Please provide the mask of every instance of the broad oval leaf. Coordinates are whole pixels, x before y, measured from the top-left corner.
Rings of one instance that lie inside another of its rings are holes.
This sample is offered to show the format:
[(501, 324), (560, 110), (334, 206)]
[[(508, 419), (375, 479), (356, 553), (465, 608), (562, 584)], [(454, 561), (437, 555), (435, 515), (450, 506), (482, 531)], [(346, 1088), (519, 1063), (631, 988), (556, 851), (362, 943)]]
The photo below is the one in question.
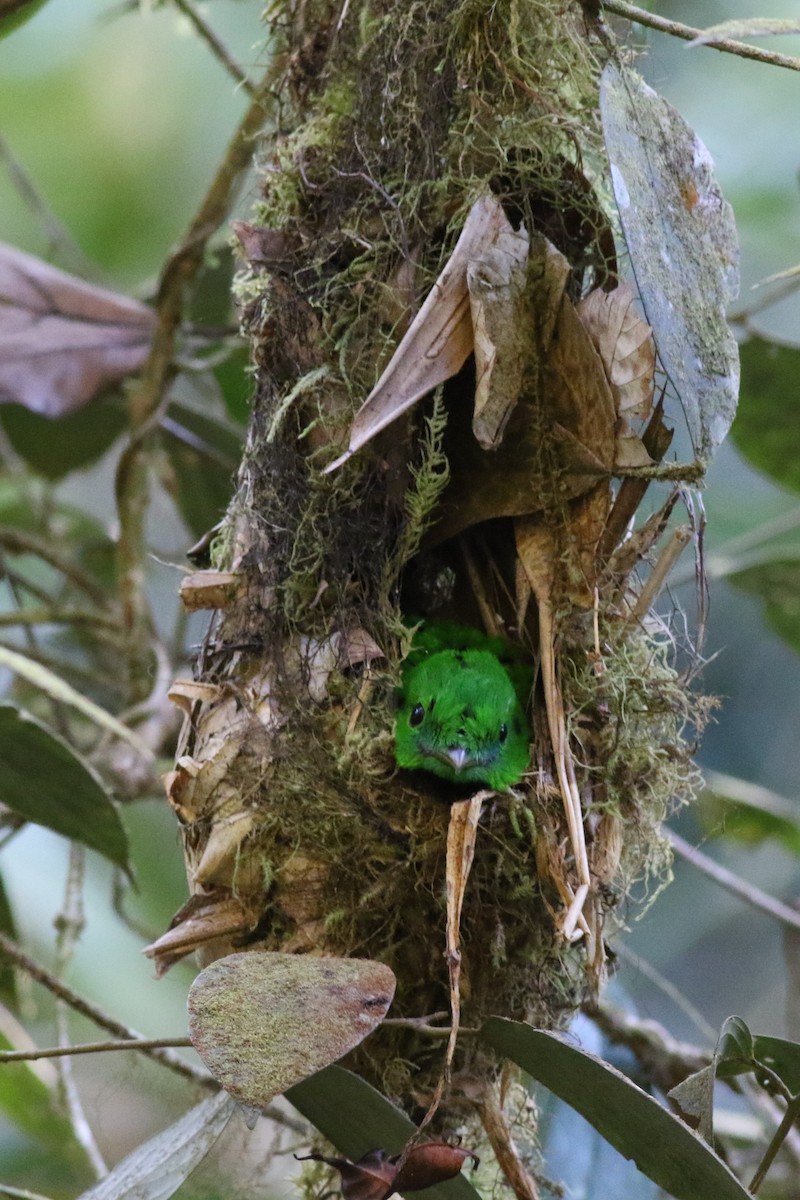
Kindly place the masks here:
[(234, 1098), (257, 1109), (263, 1108), (272, 1098), (349, 1052), (381, 1023), (394, 995), (395, 978), (388, 966), (369, 960), (326, 958), (254, 950), (230, 955), (207, 966), (193, 982), (188, 998), (189, 1030), (192, 1042), (211, 1073)]
[(780, 560), (772, 562), (766, 562), (729, 575), (728, 580), (736, 587), (760, 599), (764, 604), (766, 624), (795, 651), (800, 652), (800, 606), (797, 599), (800, 594), (800, 561)]
[(1, 704), (0, 709), (0, 795), (7, 806), (22, 817), (95, 850), (123, 869), (129, 867), (127, 838), (118, 813), (97, 774), (66, 742), (33, 717), (8, 704)]
[[(367, 1082), (342, 1067), (331, 1065), (288, 1090), (285, 1096), (298, 1111), (318, 1129), (339, 1151), (350, 1159), (357, 1160), (376, 1146), (384, 1147), (390, 1154), (399, 1154), (417, 1128), (407, 1116)], [(480, 1200), (479, 1194), (463, 1174), (427, 1189), (421, 1195), (426, 1200)]]
[(561, 1035), (539, 1030), (522, 1023), (494, 1017), (483, 1026), (481, 1039), (517, 1064), (582, 1115), (616, 1149), (677, 1200), (748, 1200), (750, 1195), (702, 1139), (624, 1075), (595, 1056), (569, 1044)]
[(779, 344), (759, 337), (752, 337), (740, 347), (742, 374), (742, 384), (737, 418), (732, 431), (732, 437), (739, 451), (753, 465), (781, 485), (795, 492), (800, 492), (800, 424), (797, 419), (797, 381), (800, 376), (800, 347)]
[(779, 1077), (792, 1095), (800, 1094), (800, 1044), (782, 1038), (764, 1035), (756, 1035), (753, 1039), (754, 1057), (756, 1062), (768, 1067)]
[(121, 294), (85, 282), (9, 245), (0, 246), (0, 402), (17, 402), (37, 413), (54, 417), (81, 407), (111, 384), (140, 369), (147, 357), (156, 319), (150, 308)]
[(169, 1200), (211, 1148), (224, 1129), (235, 1108), (233, 1100), (224, 1092), (219, 1092), (194, 1107), (176, 1122), (140, 1146), (125, 1158), (96, 1186), (83, 1193), (79, 1200)]
[(615, 198), (633, 270), (648, 321), (652, 326), (659, 357), (681, 400), (696, 456), (706, 461), (726, 435), (735, 414), (739, 375), (738, 348), (725, 319), (725, 306), (738, 292), (738, 246), (732, 212), (713, 178), (711, 158), (702, 142), (673, 107), (656, 94), (635, 72), (611, 62), (603, 71), (600, 93), (601, 115)]

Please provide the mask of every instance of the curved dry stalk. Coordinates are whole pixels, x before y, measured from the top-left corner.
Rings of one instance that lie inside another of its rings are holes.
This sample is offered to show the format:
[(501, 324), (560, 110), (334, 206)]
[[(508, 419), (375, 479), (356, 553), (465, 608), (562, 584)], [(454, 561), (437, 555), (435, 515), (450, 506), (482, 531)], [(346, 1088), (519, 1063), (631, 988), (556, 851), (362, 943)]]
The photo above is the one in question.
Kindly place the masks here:
[(488, 1085), (482, 1099), (476, 1103), (476, 1109), (499, 1166), (505, 1178), (518, 1200), (540, 1200), (540, 1193), (535, 1181), (525, 1165), (513, 1140), (500, 1099), (494, 1087)]

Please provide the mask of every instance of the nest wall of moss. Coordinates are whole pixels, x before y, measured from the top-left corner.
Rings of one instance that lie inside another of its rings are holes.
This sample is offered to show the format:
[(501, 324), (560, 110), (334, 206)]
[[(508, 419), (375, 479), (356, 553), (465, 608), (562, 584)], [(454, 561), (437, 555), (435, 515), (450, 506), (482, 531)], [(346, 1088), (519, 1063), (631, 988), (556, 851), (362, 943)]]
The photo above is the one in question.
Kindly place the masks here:
[[(444, 958), (446, 797), (434, 779), (412, 779), (393, 767), (394, 694), (409, 639), (402, 608), (472, 619), (489, 603), (535, 660), (539, 651), (535, 604), (521, 621), (514, 602), (516, 562), (508, 517), (489, 520), (440, 544), (435, 523), (453, 464), (445, 429), (470, 400), (469, 370), (331, 476), (320, 472), (345, 442), (353, 413), (380, 376), (410, 317), (447, 259), (470, 204), (482, 190), (500, 197), (510, 218), (554, 242), (570, 262), (572, 298), (614, 276), (613, 236), (601, 200), (603, 179), (596, 107), (597, 52), (578, 5), (509, 0), (350, 3), (344, 28), (335, 27), (341, 6), (310, 1), (301, 12), (276, 3), (271, 16), (287, 37), (284, 93), (290, 97), (264, 166), (258, 227), (270, 231), (269, 251), (244, 267), (238, 288), (257, 373), (257, 393), (238, 488), (213, 563), (236, 577), (234, 597), (212, 628), (197, 674), (209, 690), (187, 721), (172, 798), (183, 825), (190, 882), (194, 896), (239, 905), (237, 920), (206, 947), (208, 958), (241, 944), (376, 958), (391, 965), (399, 980), (394, 1014), (415, 1017), (448, 1008), (448, 979)], [(667, 869), (659, 825), (670, 805), (690, 798), (697, 781), (683, 731), (702, 715), (671, 664), (668, 645), (621, 615), (620, 590), (611, 568), (598, 575), (596, 615), (577, 602), (566, 569), (555, 590), (561, 687), (586, 810), (595, 916), (620, 909), (633, 882)], [(464, 1021), (472, 1026), (492, 1012), (552, 1027), (565, 1023), (589, 987), (584, 947), (558, 939), (555, 916), (563, 901), (553, 881), (572, 869), (541, 696), (533, 695), (534, 762), (522, 786), (486, 806), (462, 916)], [(382, 1029), (355, 1060), (392, 1095), (411, 1107), (429, 1092), (442, 1064), (439, 1046), (406, 1030)], [(533, 380), (527, 419), (540, 430), (541, 520), (559, 547), (571, 513), (542, 381)], [(473, 1058), (467, 1042), (456, 1062), (456, 1077), (494, 1070)], [(383, 654), (382, 660), (352, 652), (366, 632)]]

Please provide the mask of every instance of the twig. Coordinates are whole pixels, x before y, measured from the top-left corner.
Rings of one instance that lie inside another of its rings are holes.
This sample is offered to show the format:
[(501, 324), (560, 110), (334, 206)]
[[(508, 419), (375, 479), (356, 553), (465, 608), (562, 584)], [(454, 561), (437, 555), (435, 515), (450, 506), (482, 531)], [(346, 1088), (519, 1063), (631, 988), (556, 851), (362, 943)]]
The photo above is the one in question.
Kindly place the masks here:
[(720, 885), (756, 909), (769, 915), (794, 929), (800, 930), (800, 913), (786, 905), (744, 880), (691, 845), (671, 830), (667, 830), (667, 835), (675, 852), (700, 871)]
[(628, 618), (631, 623), (639, 622), (646, 617), (662, 589), (674, 565), (682, 552), (692, 539), (692, 530), (687, 526), (680, 526), (674, 530), (645, 583)]
[(492, 1084), (487, 1084), (484, 1096), (477, 1102), (475, 1106), (502, 1173), (518, 1200), (540, 1200), (540, 1194), (535, 1182), (524, 1163), (512, 1138), (504, 1112), (495, 1088)]
[(0, 613), (0, 628), (19, 625), (28, 627), (37, 625), (62, 624), (96, 627), (107, 632), (110, 630), (119, 633), (121, 629), (120, 621), (107, 613), (102, 613), (88, 610), (42, 607), (21, 608), (10, 612)]
[(207, 44), (213, 53), (232, 77), (251, 97), (255, 97), (257, 93), (256, 85), (250, 80), (244, 71), (235, 61), (221, 41), (189, 0), (173, 0), (174, 4), (192, 25), (197, 33)]
[(0, 543), (12, 554), (29, 554), (38, 558), (47, 563), (87, 595), (100, 607), (105, 608), (109, 606), (108, 591), (88, 575), (73, 561), (64, 555), (45, 539), (11, 526), (0, 525)]
[(771, 1140), (749, 1186), (749, 1191), (755, 1196), (782, 1144), (789, 1134), (800, 1112), (800, 1095), (796, 1095), (788, 1105), (782, 1119)]
[(48, 1200), (50, 1199), (42, 1194), (0, 1183), (0, 1195), (10, 1196), (16, 1200)]
[[(83, 901), (83, 886), (85, 866), (85, 852), (82, 846), (74, 842), (70, 844), (69, 863), (63, 905), (55, 920), (57, 932), (56, 951), (56, 971), (60, 977), (68, 967), (85, 924)], [(108, 1170), (85, 1112), (70, 1062), (65, 1058), (57, 1064), (60, 1087), (75, 1137), (84, 1150), (97, 1178), (102, 1179), (107, 1176)], [(69, 1029), (69, 1007), (59, 998), (56, 1002), (56, 1023), (59, 1046), (68, 1049), (70, 1044)]]
[(118, 464), (115, 486), (120, 526), (118, 552), (120, 587), (128, 645), (129, 683), (131, 700), (142, 699), (149, 690), (148, 672), (151, 616), (144, 586), (145, 519), (148, 503), (147, 466), (147, 440), (158, 423), (168, 387), (176, 373), (175, 346), (188, 291), (202, 265), (207, 243), (230, 211), (240, 178), (252, 158), (252, 141), (263, 124), (267, 90), (271, 76), (269, 71), (231, 140), (210, 187), (191, 222), (178, 249), (167, 259), (161, 274), (156, 304), (157, 322), (149, 355), (138, 385), (130, 397), (131, 436)]
[(157, 1048), (180, 1047), (189, 1047), (193, 1044), (187, 1036), (182, 1037), (145, 1039), (145, 1038), (92, 1042), (28, 1050), (0, 1051), (0, 1063), (65, 1057), (86, 1054), (133, 1050), (143, 1051)]
[[(75, 1010), (117, 1038), (137, 1042), (147, 1041), (138, 1032), (115, 1020), (90, 1001), (81, 996), (34, 960), (7, 935), (0, 931), (0, 951), (55, 996), (63, 1000)], [(144, 1054), (185, 1078), (208, 1087), (216, 1087), (214, 1080), (206, 1072), (193, 1067), (168, 1050), (155, 1048), (141, 1050)]]
[(62, 256), (62, 261), (66, 261), (78, 274), (90, 278), (97, 278), (97, 266), (87, 258), (68, 230), (49, 209), (24, 167), (16, 157), (5, 139), (0, 135), (0, 158), (5, 164), (13, 186), (28, 209), (38, 221), (49, 243), (49, 250), (58, 250)]
[[(622, 0), (602, 0), (603, 7), (606, 11), (626, 18), (637, 23), (691, 42), (703, 34), (704, 30), (685, 25), (648, 12)], [(800, 67), (800, 58), (783, 55), (761, 49), (738, 41), (727, 39), (720, 39), (712, 42), (702, 43), (711, 49), (798, 71)]]

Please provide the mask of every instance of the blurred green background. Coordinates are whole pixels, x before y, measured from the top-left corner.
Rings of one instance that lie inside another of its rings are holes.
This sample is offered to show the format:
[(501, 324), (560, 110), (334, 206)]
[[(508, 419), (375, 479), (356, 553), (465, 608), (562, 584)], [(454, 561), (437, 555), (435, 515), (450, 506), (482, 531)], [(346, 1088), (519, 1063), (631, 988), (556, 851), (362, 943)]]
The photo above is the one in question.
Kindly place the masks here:
[[(6, 147), (0, 169), (0, 238), (84, 276), (146, 300), (160, 267), (199, 203), (246, 99), (173, 8), (87, 0), (50, 0), (26, 26), (0, 43), (0, 131)], [(769, 787), (794, 803), (800, 824), (797, 781), (800, 744), (800, 657), (766, 625), (763, 601), (728, 582), (731, 555), (764, 551), (755, 530), (784, 516), (787, 530), (764, 553), (800, 559), (800, 500), (745, 464), (730, 442), (718, 454), (702, 497), (708, 520), (705, 561), (710, 575), (704, 688), (722, 699), (699, 753), (701, 765)], [(735, 209), (742, 245), (741, 311), (761, 302), (769, 287), (752, 290), (764, 278), (800, 263), (800, 76), (650, 33), (641, 67), (651, 84), (676, 106), (712, 152), (723, 191)], [(704, 1040), (692, 1010), (713, 1028), (735, 1011), (759, 1031), (800, 1038), (800, 996), (786, 983), (799, 952), (774, 921), (746, 907), (679, 860), (674, 881), (640, 922), (633, 919), (625, 946), (672, 983), (686, 1001), (669, 994), (641, 964), (623, 959), (614, 985), (644, 1016), (657, 1018), (679, 1037)], [(185, 1030), (184, 998), (193, 969), (182, 965), (157, 982), (137, 938), (110, 909), (110, 868), (92, 855), (87, 928), (69, 976), (74, 987), (146, 1035), (181, 1035)], [(76, 1061), (76, 1072), (101, 1149), (112, 1162), (187, 1107), (186, 1086), (148, 1064), (121, 1055)], [(67, 865), (67, 845), (56, 836), (30, 826), (0, 854), (0, 866), (23, 943), (46, 963), (52, 959), (53, 919), (60, 907)], [(187, 894), (174, 821), (162, 796), (124, 808), (124, 819), (132, 839), (138, 889), (126, 899), (126, 909), (157, 935)], [(745, 846), (687, 812), (675, 827), (745, 878), (792, 904), (800, 891), (799, 859), (772, 838)], [(186, 548), (195, 538), (164, 487), (155, 497), (150, 515), (151, 587), (167, 635), (177, 622), (176, 588)], [(48, 1155), (14, 1123), (0, 1119), (0, 1175), (4, 1181), (58, 1196), (73, 1194), (79, 1184), (54, 1148)], [(266, 59), (260, 0), (212, 0), (201, 11), (240, 64), (256, 78)], [(71, 473), (58, 485), (59, 495), (112, 529), (114, 449), (101, 462)], [(754, 14), (754, 0), (661, 0), (652, 7), (665, 16), (699, 26)], [(208, 395), (188, 385), (186, 403), (221, 417), (242, 419), (249, 385), (240, 364)], [(800, 291), (754, 315), (751, 328), (800, 347)], [(247, 1137), (240, 1125), (225, 1136), (228, 1170), (236, 1159), (242, 1180), (254, 1179), (266, 1153), (264, 1132)], [(55, 238), (13, 182), (14, 162), (20, 163), (66, 236)], [(218, 238), (215, 320), (233, 319), (223, 310), (232, 260), (225, 235)], [(45, 1045), (52, 1041), (51, 1012), (33, 990), (25, 1003), (28, 1027)], [(672, 593), (692, 627), (698, 609), (691, 562)], [(797, 17), (797, 0), (771, 0), (769, 16)], [(769, 47), (799, 56), (800, 37), (769, 39)], [(238, 204), (245, 217), (256, 189), (253, 175)], [(187, 643), (197, 640), (200, 625), (189, 624)], [(76, 1040), (96, 1033), (75, 1023)]]

